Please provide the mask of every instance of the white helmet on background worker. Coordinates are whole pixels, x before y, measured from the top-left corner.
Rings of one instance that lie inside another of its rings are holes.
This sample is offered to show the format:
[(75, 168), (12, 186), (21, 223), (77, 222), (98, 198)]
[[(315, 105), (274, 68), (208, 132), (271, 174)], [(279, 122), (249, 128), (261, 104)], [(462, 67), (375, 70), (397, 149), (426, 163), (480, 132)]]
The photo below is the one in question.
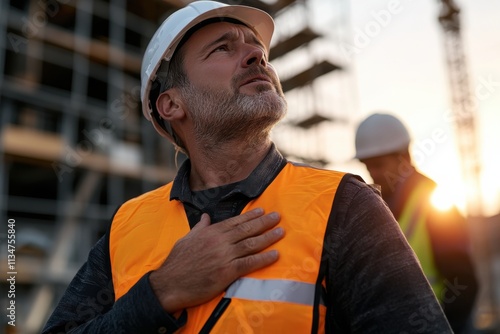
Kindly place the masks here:
[(356, 153), (355, 158), (360, 160), (384, 155), (397, 152), (401, 152), (409, 148), (410, 140), (410, 136), (408, 131), (404, 124), (399, 119), (392, 115), (388, 114), (374, 113), (361, 122), (356, 130), (355, 141), (355, 145)]
[(168, 123), (163, 121), (154, 113), (157, 95), (151, 100), (151, 93), (153, 84), (157, 78), (157, 72), (161, 64), (162, 75), (165, 75), (168, 70), (168, 64), (162, 64), (170, 61), (184, 35), (192, 28), (198, 24), (209, 19), (220, 18), (226, 18), (239, 21), (253, 30), (261, 40), (269, 55), (270, 44), (274, 28), (274, 22), (271, 16), (264, 11), (251, 7), (236, 5), (229, 5), (213, 1), (196, 1), (170, 15), (161, 25), (153, 36), (146, 49), (141, 68), (141, 94), (142, 110), (145, 117), (152, 122), (154, 127), (160, 134), (174, 142), (172, 129)]

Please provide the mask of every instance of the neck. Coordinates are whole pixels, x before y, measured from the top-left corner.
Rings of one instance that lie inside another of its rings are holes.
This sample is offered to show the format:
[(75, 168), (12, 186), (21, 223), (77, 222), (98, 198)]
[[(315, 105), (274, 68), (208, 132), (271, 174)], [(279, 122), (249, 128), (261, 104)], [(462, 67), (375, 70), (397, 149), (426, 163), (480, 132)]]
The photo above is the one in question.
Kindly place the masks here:
[(264, 141), (250, 144), (246, 141), (223, 143), (216, 148), (212, 147), (204, 147), (190, 148), (189, 153), (191, 162), (190, 181), (190, 188), (194, 191), (208, 189), (240, 181), (248, 177), (267, 154), (272, 144), (269, 138)]

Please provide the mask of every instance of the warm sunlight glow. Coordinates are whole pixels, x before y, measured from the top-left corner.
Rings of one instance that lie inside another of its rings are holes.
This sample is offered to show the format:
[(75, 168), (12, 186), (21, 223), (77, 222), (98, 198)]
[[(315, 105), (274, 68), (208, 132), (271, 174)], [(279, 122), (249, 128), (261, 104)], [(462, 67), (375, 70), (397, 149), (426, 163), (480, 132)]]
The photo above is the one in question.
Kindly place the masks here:
[(496, 175), (492, 171), (491, 175), (486, 175), (483, 177), (481, 186), (482, 188), (482, 201), (483, 203), (482, 208), (486, 216), (494, 215), (498, 213), (500, 209), (500, 184)]
[(433, 206), (440, 210), (444, 211), (449, 209), (455, 204), (454, 199), (455, 194), (453, 189), (447, 188), (443, 186), (438, 186), (435, 190), (431, 196), (431, 202)]

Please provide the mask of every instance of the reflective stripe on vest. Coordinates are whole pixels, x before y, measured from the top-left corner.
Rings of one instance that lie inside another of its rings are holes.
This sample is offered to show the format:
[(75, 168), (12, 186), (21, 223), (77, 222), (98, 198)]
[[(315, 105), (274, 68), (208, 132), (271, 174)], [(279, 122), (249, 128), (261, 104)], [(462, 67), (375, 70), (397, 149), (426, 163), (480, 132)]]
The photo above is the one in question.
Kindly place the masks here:
[[(318, 278), (326, 228), (336, 190), (344, 173), (298, 166), (288, 163), (259, 197), (249, 202), (242, 212), (246, 212), (257, 207), (263, 208), (265, 212), (278, 211), (281, 217), (279, 225), (285, 229), (285, 237), (270, 248), (279, 251), (279, 259), (268, 267), (252, 272), (239, 280), (225, 292), (204, 304), (187, 309), (187, 323), (178, 331), (184, 333), (199, 333), (221, 301), (226, 309), (212, 328), (212, 333), (309, 333), (313, 325), (315, 303), (318, 316), (320, 333), (324, 332), (326, 308), (318, 296), (315, 301), (315, 289)], [(176, 241), (188, 233), (190, 228), (182, 202), (169, 200), (171, 184), (140, 196), (124, 204), (115, 215), (110, 232), (110, 256), (116, 300), (124, 295), (144, 274), (161, 266), (173, 247)], [(230, 304), (224, 303), (223, 297), (231, 298)]]
[[(241, 278), (236, 281), (227, 289), (224, 297), (229, 298), (235, 297), (249, 300), (262, 301), (276, 301), (287, 302), (312, 306), (314, 305), (315, 285), (296, 281), (284, 280), (261, 280), (249, 278)], [(325, 305), (324, 301), (322, 296), (320, 304)]]
[(420, 184), (411, 193), (404, 207), (398, 220), (401, 227), (410, 245), (419, 259), (422, 269), (433, 289), (436, 296), (440, 299), (444, 285), (434, 262), (432, 247), (426, 224), (426, 218), (430, 202), (428, 185), (424, 184)]

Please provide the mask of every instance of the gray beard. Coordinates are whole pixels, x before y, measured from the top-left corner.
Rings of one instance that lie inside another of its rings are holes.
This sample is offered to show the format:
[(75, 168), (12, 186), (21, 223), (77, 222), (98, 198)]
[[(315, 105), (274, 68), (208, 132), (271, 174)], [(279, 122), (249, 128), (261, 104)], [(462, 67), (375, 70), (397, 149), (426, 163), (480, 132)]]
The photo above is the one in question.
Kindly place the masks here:
[(195, 137), (198, 143), (209, 149), (214, 148), (223, 143), (238, 140), (244, 140), (252, 143), (269, 138), (271, 129), (286, 115), (287, 106), (283, 95), (269, 89), (266, 85), (262, 85), (258, 93), (254, 95), (245, 95), (236, 91), (232, 94), (222, 91), (201, 90), (192, 86), (182, 87), (182, 93), (194, 123)]

